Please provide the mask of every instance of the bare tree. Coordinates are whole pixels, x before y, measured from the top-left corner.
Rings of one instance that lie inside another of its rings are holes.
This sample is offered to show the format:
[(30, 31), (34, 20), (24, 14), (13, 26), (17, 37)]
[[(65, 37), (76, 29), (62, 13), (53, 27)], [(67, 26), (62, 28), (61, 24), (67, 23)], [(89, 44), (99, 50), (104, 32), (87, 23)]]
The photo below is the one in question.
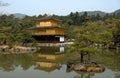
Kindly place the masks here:
[[(3, 3), (1, 0), (0, 2), (0, 8), (4, 6), (8, 6), (10, 4), (6, 3)], [(2, 11), (0, 9), (0, 15), (2, 15)]]
[(0, 2), (0, 7), (3, 6), (8, 6), (10, 4), (6, 3), (3, 3), (1, 0)]

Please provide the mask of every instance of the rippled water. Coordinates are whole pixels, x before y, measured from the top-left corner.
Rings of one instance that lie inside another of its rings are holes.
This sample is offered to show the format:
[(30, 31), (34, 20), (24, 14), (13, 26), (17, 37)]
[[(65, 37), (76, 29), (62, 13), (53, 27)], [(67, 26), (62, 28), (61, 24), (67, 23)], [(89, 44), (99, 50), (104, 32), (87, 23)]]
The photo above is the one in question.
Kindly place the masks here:
[(116, 52), (113, 50), (96, 53), (91, 54), (91, 60), (94, 61), (95, 61), (105, 66), (105, 71), (100, 73), (96, 73), (90, 72), (91, 73), (83, 72), (73, 71), (69, 71), (66, 66), (66, 62), (72, 60), (79, 60), (79, 57), (75, 56), (77, 55), (73, 53), (69, 55), (70, 54), (66, 54), (62, 51), (64, 51), (64, 48), (54, 47), (50, 48), (43, 47), (45, 48), (41, 48), (41, 50), (36, 53), (32, 54), (27, 54), (29, 53), (23, 54), (0, 54), (0, 78), (120, 78), (120, 52)]

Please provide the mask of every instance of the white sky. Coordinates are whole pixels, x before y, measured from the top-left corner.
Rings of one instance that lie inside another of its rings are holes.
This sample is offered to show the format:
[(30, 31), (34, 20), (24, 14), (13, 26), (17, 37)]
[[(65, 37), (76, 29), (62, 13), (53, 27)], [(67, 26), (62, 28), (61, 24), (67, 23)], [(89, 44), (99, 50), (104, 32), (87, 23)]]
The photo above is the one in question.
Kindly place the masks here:
[(1, 11), (5, 11), (3, 12), (9, 14), (17, 13), (21, 13), (29, 15), (33, 15), (46, 14), (44, 13), (49, 14), (63, 15), (67, 15), (71, 12), (74, 12), (79, 11), (77, 12), (86, 11), (99, 11), (97, 10), (107, 12), (109, 13), (110, 12), (116, 11), (114, 10), (120, 9), (120, 0), (0, 0), (1, 1), (5, 3), (9, 3), (10, 5), (6, 7), (0, 7)]

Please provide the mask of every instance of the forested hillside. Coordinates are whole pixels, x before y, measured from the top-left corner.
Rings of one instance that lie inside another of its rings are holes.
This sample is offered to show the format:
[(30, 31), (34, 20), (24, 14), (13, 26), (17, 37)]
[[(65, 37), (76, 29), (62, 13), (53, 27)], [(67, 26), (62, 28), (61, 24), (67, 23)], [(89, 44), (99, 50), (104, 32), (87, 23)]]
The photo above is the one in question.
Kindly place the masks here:
[[(115, 46), (119, 46), (120, 42), (120, 10), (118, 10), (112, 13), (105, 13), (101, 15), (99, 11), (98, 12), (94, 14), (95, 13), (90, 14), (90, 12), (81, 12), (83, 13), (77, 12), (74, 13), (72, 12), (66, 16), (63, 16), (53, 15), (51, 16), (59, 19), (62, 20), (61, 25), (64, 29), (65, 27), (66, 40), (77, 39), (79, 37), (86, 39), (87, 40), (91, 43), (91, 42), (100, 43), (104, 43), (106, 45), (111, 42), (111, 43), (114, 42)], [(31, 35), (30, 30), (28, 30), (29, 27), (36, 26), (35, 20), (39, 18), (47, 16), (47, 14), (43, 14), (45, 15), (31, 16), (26, 16), (22, 18), (17, 18), (13, 15), (1, 15), (0, 18), (0, 44), (7, 44), (11, 46), (16, 45), (24, 45), (26, 43), (31, 42), (35, 42)], [(82, 34), (82, 37), (81, 36)], [(95, 41), (92, 41), (93, 40)]]

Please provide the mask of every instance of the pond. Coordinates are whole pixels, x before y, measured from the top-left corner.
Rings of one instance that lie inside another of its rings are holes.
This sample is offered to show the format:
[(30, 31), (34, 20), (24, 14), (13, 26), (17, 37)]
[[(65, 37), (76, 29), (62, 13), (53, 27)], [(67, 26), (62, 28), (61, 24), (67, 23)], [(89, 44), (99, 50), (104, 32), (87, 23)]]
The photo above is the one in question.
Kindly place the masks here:
[(75, 53), (65, 54), (66, 48), (62, 47), (41, 47), (41, 49), (35, 53), (17, 54), (4, 54), (0, 53), (0, 78), (120, 78), (120, 52), (117, 52), (113, 50), (101, 51), (102, 52), (92, 53), (91, 56), (91, 60), (95, 61), (105, 66), (105, 71), (100, 73), (91, 72), (87, 73), (89, 72), (70, 71), (67, 69), (66, 62), (72, 60), (79, 60), (79, 56)]

